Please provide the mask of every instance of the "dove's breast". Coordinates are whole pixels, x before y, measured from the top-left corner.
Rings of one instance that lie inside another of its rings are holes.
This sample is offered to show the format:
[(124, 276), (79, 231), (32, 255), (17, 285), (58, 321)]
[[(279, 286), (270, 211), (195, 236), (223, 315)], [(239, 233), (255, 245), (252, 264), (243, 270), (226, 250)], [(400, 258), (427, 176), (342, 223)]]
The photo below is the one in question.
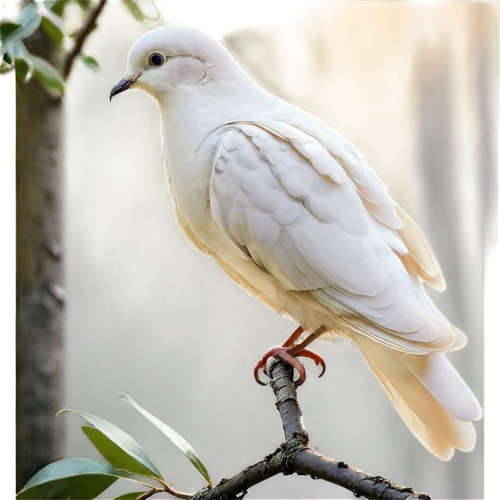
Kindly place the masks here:
[(301, 292), (288, 290), (276, 277), (263, 267), (257, 265), (254, 259), (234, 242), (214, 219), (210, 196), (210, 182), (215, 168), (213, 161), (219, 142), (201, 140), (197, 145), (192, 145), (190, 149), (184, 149), (174, 141), (167, 152), (167, 173), (177, 221), (184, 236), (197, 250), (214, 258), (228, 276), (252, 295), (282, 315), (292, 318), (307, 330), (315, 330), (324, 324), (333, 330), (340, 327), (332, 318), (330, 314), (325, 314), (322, 307), (314, 300), (308, 291)]

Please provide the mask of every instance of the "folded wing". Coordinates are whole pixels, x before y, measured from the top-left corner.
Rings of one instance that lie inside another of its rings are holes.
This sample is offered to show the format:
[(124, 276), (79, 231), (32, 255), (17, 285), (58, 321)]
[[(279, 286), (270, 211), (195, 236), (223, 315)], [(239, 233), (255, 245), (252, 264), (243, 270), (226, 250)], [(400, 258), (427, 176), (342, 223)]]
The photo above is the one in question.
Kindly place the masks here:
[(215, 148), (210, 193), (211, 208), (216, 222), (238, 247), (246, 252), (260, 268), (271, 274), (288, 290), (310, 292), (321, 306), (344, 325), (390, 347), (408, 352), (424, 354), (429, 352), (456, 349), (465, 345), (465, 336), (450, 325), (431, 303), (422, 288), (420, 279), (440, 287), (442, 283), (441, 273), (429, 248), (415, 224), (388, 196), (383, 185), (369, 167), (345, 148), (324, 145), (321, 140), (290, 124), (275, 122), (252, 123), (238, 122), (218, 129), (214, 134)]

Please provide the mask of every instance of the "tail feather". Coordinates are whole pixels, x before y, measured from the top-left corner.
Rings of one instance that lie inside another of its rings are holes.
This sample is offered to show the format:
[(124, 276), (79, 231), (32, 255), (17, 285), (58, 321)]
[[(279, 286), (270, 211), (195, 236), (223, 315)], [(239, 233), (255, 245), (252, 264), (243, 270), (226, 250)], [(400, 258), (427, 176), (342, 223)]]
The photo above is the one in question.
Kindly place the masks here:
[(475, 445), (475, 433), (471, 420), (478, 420), (481, 416), (481, 410), (478, 403), (472, 393), (451, 365), (442, 354), (414, 355), (395, 351), (358, 334), (352, 335), (367, 362), (380, 382), (402, 418), (420, 442), (431, 452), (441, 459), (448, 460), (452, 457), (455, 449), (470, 451)]

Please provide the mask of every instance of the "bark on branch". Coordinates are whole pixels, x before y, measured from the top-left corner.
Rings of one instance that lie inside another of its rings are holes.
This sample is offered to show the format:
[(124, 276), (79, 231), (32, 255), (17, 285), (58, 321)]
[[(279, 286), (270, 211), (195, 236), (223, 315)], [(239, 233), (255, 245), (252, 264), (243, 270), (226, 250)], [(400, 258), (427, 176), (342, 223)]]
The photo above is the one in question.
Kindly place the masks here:
[(191, 500), (243, 498), (249, 488), (278, 474), (293, 474), (308, 475), (315, 479), (322, 479), (340, 486), (352, 492), (354, 496), (372, 499), (432, 500), (427, 494), (415, 493), (411, 487), (402, 487), (394, 485), (380, 476), (371, 476), (348, 466), (346, 463), (333, 460), (314, 452), (309, 446), (309, 437), (302, 423), (300, 408), (292, 378), (293, 374), (291, 367), (281, 360), (275, 360), (270, 367), (271, 386), (276, 396), (276, 403), (283, 425), (285, 441), (279, 448), (259, 462), (247, 468), (230, 479), (224, 479), (214, 488), (204, 490), (192, 496)]

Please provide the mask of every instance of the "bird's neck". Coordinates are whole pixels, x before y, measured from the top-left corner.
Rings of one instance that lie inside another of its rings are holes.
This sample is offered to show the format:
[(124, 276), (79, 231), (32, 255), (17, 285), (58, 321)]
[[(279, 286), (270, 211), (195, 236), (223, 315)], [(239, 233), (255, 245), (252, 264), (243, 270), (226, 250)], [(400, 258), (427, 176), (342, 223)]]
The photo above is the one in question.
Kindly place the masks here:
[(218, 82), (209, 81), (204, 85), (196, 85), (179, 87), (175, 92), (168, 93), (158, 98), (162, 122), (163, 144), (163, 152), (165, 159), (168, 163), (167, 168), (172, 167), (171, 177), (177, 175), (175, 166), (186, 161), (213, 130), (232, 122), (250, 120), (257, 118), (260, 108), (266, 109), (266, 101), (263, 97), (264, 92), (247, 77), (243, 76), (237, 85), (222, 85)]
[(248, 119), (257, 116), (268, 108), (276, 97), (269, 94), (257, 85), (243, 73), (241, 73), (226, 81), (209, 80), (193, 85), (181, 85), (170, 89), (158, 98), (161, 107), (165, 134), (169, 143), (178, 135), (189, 131), (190, 135), (205, 136), (218, 127), (231, 122)]

